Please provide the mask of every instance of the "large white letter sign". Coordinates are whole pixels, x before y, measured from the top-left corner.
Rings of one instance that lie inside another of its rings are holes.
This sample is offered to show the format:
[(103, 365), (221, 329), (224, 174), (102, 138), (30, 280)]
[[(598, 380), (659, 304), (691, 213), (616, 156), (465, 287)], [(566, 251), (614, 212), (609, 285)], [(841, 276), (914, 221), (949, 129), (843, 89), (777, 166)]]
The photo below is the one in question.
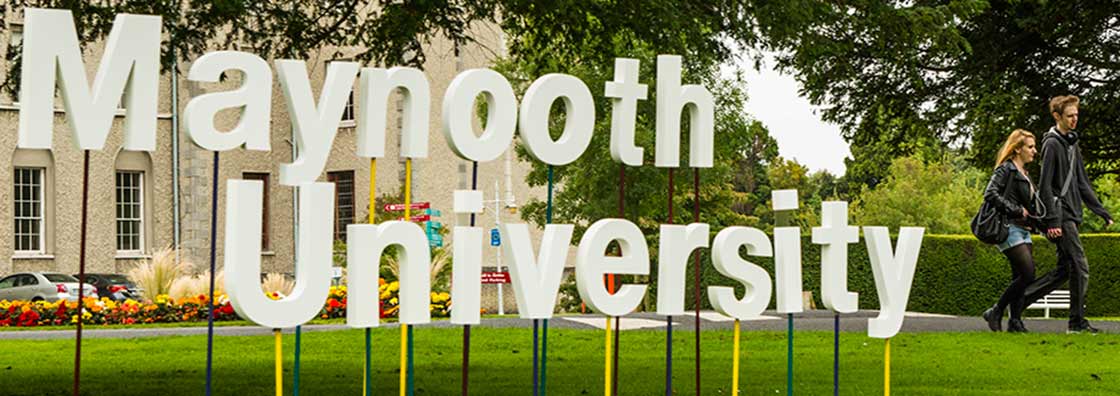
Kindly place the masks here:
[(428, 140), (430, 109), (431, 103), (429, 82), (424, 74), (416, 68), (395, 67), (387, 70), (379, 68), (362, 68), (359, 81), (360, 93), (358, 101), (360, 107), (357, 119), (357, 154), (362, 157), (371, 158), (382, 158), (385, 154), (386, 116), (389, 96), (395, 89), (400, 88), (403, 101), (403, 112), (400, 145), (400, 156), (408, 158), (426, 158), (428, 153)]
[(351, 62), (330, 62), (317, 107), (313, 97), (307, 70), (304, 61), (288, 60), (276, 60), (275, 65), (280, 78), (280, 84), (285, 96), (297, 142), (298, 156), (293, 163), (280, 165), (280, 180), (282, 184), (292, 186), (314, 181), (319, 177), (325, 164), (358, 72), (358, 64)]
[[(453, 249), (451, 299), (454, 303), (451, 307), (451, 323), (467, 325), (480, 323), (481, 266), (483, 239), (483, 231), (480, 227), (468, 226), (455, 226), (452, 231)], [(453, 209), (456, 215), (471, 213), (481, 213), (483, 208), (481, 191), (473, 190), (455, 190)]]
[(701, 223), (694, 223), (686, 226), (682, 225), (660, 225), (660, 232), (657, 286), (657, 314), (670, 316), (686, 314), (684, 302), (686, 270), (689, 257), (695, 249), (708, 247), (710, 225)]
[[(647, 275), (649, 271), (649, 254), (645, 239), (640, 230), (634, 223), (621, 219), (601, 219), (587, 229), (580, 242), (577, 252), (576, 272), (577, 284), (581, 299), (594, 310), (609, 316), (623, 316), (633, 311), (640, 303), (645, 293), (646, 285), (622, 285), (615, 294), (609, 294), (602, 277), (607, 273), (622, 274)], [(621, 249), (621, 257), (612, 257), (604, 255), (606, 249), (612, 241), (617, 241)]]
[(878, 317), (868, 320), (868, 336), (876, 338), (889, 338), (897, 334), (902, 325), (910, 293), (913, 278), (925, 228), (915, 227), (902, 227), (899, 233), (897, 247), (892, 255), (889, 234), (887, 227), (863, 227), (864, 234), (880, 303), (880, 313)]
[(615, 68), (614, 81), (605, 83), (605, 96), (611, 98), (612, 108), (610, 151), (613, 160), (631, 166), (642, 166), (643, 154), (643, 149), (634, 144), (635, 127), (637, 110), (637, 100), (647, 100), (648, 89), (646, 85), (638, 83), (640, 62), (635, 59), (620, 58), (615, 60)]
[(502, 245), (503, 253), (512, 258), (509, 268), (521, 317), (528, 319), (548, 319), (552, 316), (561, 279), (574, 229), (574, 225), (562, 224), (549, 224), (545, 226), (538, 257), (534, 259), (527, 223), (502, 223), (501, 230), (509, 241)]
[(689, 166), (696, 168), (712, 167), (714, 132), (714, 100), (712, 95), (705, 87), (698, 85), (680, 86), (681, 57), (673, 55), (658, 55), (657, 60), (656, 132), (655, 163), (657, 167), (679, 167), (680, 121), (682, 109), (689, 110), (690, 130)]
[(50, 149), (52, 142), (56, 77), (78, 150), (102, 150), (118, 105), (127, 86), (123, 149), (137, 151), (155, 151), (161, 24), (161, 17), (123, 14), (116, 16), (92, 87), (89, 85), (71, 11), (27, 8), (25, 12), (20, 99), (21, 105), (18, 144), (19, 148)]
[(812, 243), (823, 245), (821, 253), (821, 295), (824, 305), (835, 312), (844, 313), (855, 313), (858, 309), (858, 294), (847, 291), (848, 244), (859, 242), (859, 231), (857, 227), (848, 225), (848, 203), (840, 201), (828, 201), (822, 203), (822, 226), (812, 228)]
[(400, 309), (399, 314), (401, 324), (422, 324), (430, 322), (430, 251), (423, 230), (414, 223), (399, 221), (390, 221), (379, 224), (355, 224), (347, 226), (348, 238), (347, 262), (351, 272), (348, 278), (347, 324), (356, 328), (379, 326), (378, 272), (381, 254), (390, 245), (400, 245), (399, 270), (400, 289), (399, 294)]
[(226, 217), (224, 249), (225, 288), (238, 315), (262, 326), (274, 328), (290, 328), (311, 320), (318, 314), (329, 294), (332, 247), (331, 237), (334, 218), (332, 211), (321, 212), (321, 208), (334, 206), (334, 183), (308, 183), (299, 187), (299, 247), (295, 270), (296, 282), (291, 294), (283, 299), (274, 301), (267, 297), (261, 289), (260, 272), (263, 184), (258, 181), (228, 180), (227, 185)]
[[(777, 294), (776, 299), (776, 308), (779, 313), (798, 313), (803, 311), (802, 292), (801, 243), (799, 227), (775, 227), (773, 231), (774, 237), (775, 263), (775, 274)], [(772, 210), (777, 211), (795, 210), (799, 208), (797, 190), (773, 190), (772, 195)]]
[[(244, 52), (230, 51), (219, 51), (206, 54), (194, 61), (187, 76), (187, 80), (199, 82), (217, 82), (225, 70), (239, 70), (242, 74), (242, 85), (237, 90), (204, 94), (194, 97), (187, 105), (184, 112), (184, 130), (196, 144), (205, 149), (213, 151), (225, 151), (244, 145), (246, 149), (266, 151), (270, 150), (270, 133), (272, 86), (272, 72), (267, 62), (258, 56)], [(214, 124), (214, 117), (221, 109), (244, 108), (240, 121), (232, 130), (225, 132), (218, 131)]]
[(746, 246), (748, 256), (772, 257), (772, 251), (769, 239), (761, 230), (747, 227), (727, 227), (718, 233), (712, 244), (712, 261), (715, 268), (720, 274), (739, 282), (747, 289), (743, 299), (735, 299), (734, 288), (721, 286), (708, 286), (709, 301), (715, 310), (727, 316), (742, 320), (756, 318), (765, 310), (769, 303), (772, 292), (771, 279), (765, 270), (757, 265), (743, 259), (739, 253), (740, 247)]
[[(562, 74), (548, 74), (537, 79), (525, 92), (520, 112), (519, 126), (526, 149), (534, 158), (547, 164), (559, 166), (573, 162), (585, 151), (591, 141), (595, 120), (595, 109), (591, 92), (581, 80), (573, 76)], [(553, 102), (559, 99), (563, 101), (566, 115), (564, 131), (557, 141), (553, 141), (550, 136), (550, 113)]]
[[(504, 76), (492, 70), (486, 69), (473, 69), (461, 73), (452, 81), (446, 91), (443, 104), (443, 133), (452, 151), (463, 159), (482, 162), (494, 160), (504, 152), (511, 144), (517, 123), (517, 101), (511, 86)], [(473, 125), (474, 111), (474, 101), (479, 95), (483, 95), (488, 104), (484, 130), (481, 136), (476, 136)]]

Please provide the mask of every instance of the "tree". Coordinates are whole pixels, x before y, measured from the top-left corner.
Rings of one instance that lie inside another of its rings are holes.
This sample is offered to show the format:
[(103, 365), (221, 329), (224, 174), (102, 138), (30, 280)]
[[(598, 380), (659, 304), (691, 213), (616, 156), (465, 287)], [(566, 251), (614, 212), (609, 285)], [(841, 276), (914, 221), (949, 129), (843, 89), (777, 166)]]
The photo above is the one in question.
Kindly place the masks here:
[(732, 203), (732, 209), (738, 213), (756, 217), (756, 209), (766, 204), (770, 196), (769, 179), (767, 171), (769, 165), (778, 159), (778, 146), (776, 141), (761, 122), (752, 120), (748, 123), (734, 123), (729, 126), (737, 130), (730, 132), (737, 135), (743, 134), (746, 144), (738, 159), (734, 161), (734, 169), (732, 177), (733, 188), (735, 192), (743, 194), (743, 200)]
[(811, 103), (824, 106), (823, 119), (840, 124), (855, 156), (854, 176), (860, 183), (873, 186), (886, 159), (913, 154), (913, 147), (897, 144), (903, 142), (971, 143), (971, 164), (984, 169), (1008, 132), (1021, 126), (1040, 134), (1053, 124), (1046, 105), (1051, 96), (1073, 93), (1082, 96), (1082, 147), (1092, 173), (1120, 173), (1120, 142), (1111, 137), (1113, 128), (1120, 120), (1120, 25), (1116, 2), (951, 0), (902, 2), (797, 0), (780, 2), (753, 1), (746, 7), (756, 22), (766, 48), (778, 52), (777, 67), (796, 75)]
[[(352, 0), (323, 1), (315, 0), (123, 0), (98, 2), (67, 0), (8, 0), (0, 3), (0, 16), (29, 7), (70, 9), (81, 41), (86, 42), (102, 39), (110, 32), (115, 15), (122, 13), (161, 15), (166, 38), (161, 51), (161, 62), (165, 72), (179, 61), (187, 61), (211, 49), (235, 49), (251, 51), (267, 59), (280, 58), (304, 59), (312, 52), (331, 47), (339, 55), (343, 49), (357, 50), (346, 55), (362, 63), (424, 67), (427, 45), (437, 38), (451, 40), (454, 50), (475, 41), (471, 30), (496, 24), (522, 33), (511, 35), (510, 50), (516, 57), (553, 53), (566, 55), (566, 59), (592, 54), (604, 60), (612, 57), (613, 52), (579, 51), (583, 48), (614, 49), (611, 37), (626, 33), (663, 51), (689, 56), (699, 53), (725, 60), (733, 56), (728, 37), (740, 42), (753, 42), (753, 31), (737, 0), (691, 1), (650, 0), (637, 6), (600, 0), (584, 0), (564, 2), (540, 2), (529, 0), (440, 0), (430, 1)], [(18, 91), (19, 47), (7, 51), (8, 71), (0, 85), (10, 95)]]
[[(744, 156), (755, 140), (772, 140), (762, 126), (742, 113), (745, 96), (740, 82), (717, 79), (718, 71), (712, 66), (703, 74), (685, 73), (685, 83), (698, 83), (712, 89), (717, 102), (715, 132), (718, 142), (714, 147), (714, 167), (700, 171), (700, 221), (711, 224), (714, 230), (731, 225), (758, 225), (758, 218), (732, 209), (729, 203), (751, 201), (747, 192), (736, 189), (733, 180), (739, 167), (743, 167)], [(558, 187), (554, 199), (554, 222), (576, 224), (577, 237), (593, 222), (603, 218), (618, 217), (621, 164), (610, 160), (609, 145), (611, 120), (609, 103), (600, 90), (593, 90), (598, 115), (592, 140), (587, 150), (573, 163), (552, 169), (554, 182)], [(668, 223), (668, 173), (666, 169), (653, 167), (656, 93), (651, 90), (649, 100), (640, 101), (635, 130), (635, 144), (644, 149), (643, 167), (625, 167), (625, 216), (655, 238), (659, 225)], [(673, 202), (674, 212), (673, 224), (686, 224), (693, 221), (692, 211), (695, 204), (693, 176), (690, 167), (675, 170)], [(572, 64), (561, 72), (577, 76), (591, 87), (600, 87), (613, 78), (613, 65)], [(499, 67), (524, 90), (528, 83), (529, 70), (547, 74), (537, 65), (515, 59)], [(531, 160), (527, 151), (519, 143), (517, 150), (519, 158), (532, 163), (532, 168), (525, 181), (533, 186), (546, 186), (549, 166), (541, 162)], [(523, 207), (522, 217), (540, 226), (546, 223), (546, 201), (532, 199)], [(642, 61), (641, 75), (645, 80), (654, 78), (654, 53), (647, 49), (639, 49), (629, 55)], [(554, 112), (553, 129), (554, 139), (561, 129), (563, 118)], [(681, 142), (688, 142), (687, 118), (683, 121)], [(687, 149), (682, 149), (682, 163), (687, 163)], [(759, 145), (769, 152), (768, 142)]]
[(895, 159), (889, 169), (889, 176), (875, 189), (865, 188), (854, 206), (852, 217), (855, 224), (886, 226), (893, 230), (903, 226), (924, 226), (930, 234), (969, 234), (969, 223), (983, 200), (982, 195), (990, 174), (964, 165), (963, 161), (947, 156), (937, 160), (924, 160), (915, 156)]

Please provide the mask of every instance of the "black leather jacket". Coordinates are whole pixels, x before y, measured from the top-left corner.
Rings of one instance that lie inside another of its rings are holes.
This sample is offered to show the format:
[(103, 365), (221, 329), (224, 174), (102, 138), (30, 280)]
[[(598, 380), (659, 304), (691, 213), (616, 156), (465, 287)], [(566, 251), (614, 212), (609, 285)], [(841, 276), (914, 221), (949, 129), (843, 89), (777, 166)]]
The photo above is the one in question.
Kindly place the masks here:
[[(1037, 203), (1040, 202), (1037, 189), (1032, 192), (1032, 182), (1020, 172), (1012, 161), (1008, 160), (995, 169), (987, 186), (984, 193), (984, 199), (1008, 216), (1012, 223), (1030, 229), (1038, 230), (1040, 223), (1040, 218), (1045, 215), (1045, 208)], [(1023, 207), (1027, 209), (1029, 216), (1024, 218), (1022, 214)]]

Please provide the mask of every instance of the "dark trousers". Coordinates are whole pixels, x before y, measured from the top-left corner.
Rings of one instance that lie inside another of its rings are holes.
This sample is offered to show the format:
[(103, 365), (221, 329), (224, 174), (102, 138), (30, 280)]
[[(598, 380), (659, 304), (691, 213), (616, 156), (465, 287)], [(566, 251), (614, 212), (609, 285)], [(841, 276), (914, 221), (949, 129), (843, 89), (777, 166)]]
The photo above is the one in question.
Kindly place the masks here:
[(1078, 324), (1083, 320), (1089, 275), (1089, 266), (1079, 236), (1078, 224), (1071, 221), (1062, 222), (1062, 238), (1050, 241), (1057, 246), (1057, 253), (1058, 259), (1057, 268), (1038, 278), (1025, 289), (1025, 306), (1032, 304), (1059, 287), (1068, 280), (1070, 292), (1070, 306), (1069, 323)]

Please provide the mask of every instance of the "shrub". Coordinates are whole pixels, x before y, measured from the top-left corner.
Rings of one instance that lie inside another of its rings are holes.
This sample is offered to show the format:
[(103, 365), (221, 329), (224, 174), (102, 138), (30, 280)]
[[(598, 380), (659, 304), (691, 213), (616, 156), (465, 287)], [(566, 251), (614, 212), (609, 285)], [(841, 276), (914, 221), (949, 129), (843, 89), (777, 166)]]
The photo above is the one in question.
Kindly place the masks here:
[[(907, 311), (976, 316), (995, 303), (1010, 281), (1010, 268), (1005, 257), (993, 246), (982, 243), (970, 235), (926, 235), (923, 239), (909, 300)], [(1091, 268), (1091, 280), (1086, 303), (1088, 314), (1094, 316), (1120, 316), (1120, 268), (1106, 264), (1120, 261), (1120, 235), (1113, 234), (1082, 235), (1082, 240)], [(864, 239), (860, 243), (849, 245), (848, 274), (848, 289), (859, 294), (860, 310), (875, 310), (880, 307)], [(812, 244), (809, 236), (802, 236), (802, 254), (803, 290), (812, 291), (816, 306), (823, 307), (820, 297), (820, 245)], [(1033, 240), (1038, 277), (1056, 267), (1056, 251), (1054, 245), (1037, 235)], [(706, 292), (709, 285), (734, 286), (739, 297), (745, 289), (719, 274), (708, 264), (704, 264), (701, 276), (701, 309), (710, 309)], [(693, 305), (693, 272), (690, 261), (686, 283), (686, 304), (691, 310)], [(745, 257), (750, 261), (760, 265), (773, 277), (773, 258)], [(653, 299), (656, 295), (656, 281), (650, 285), (647, 298)], [(710, 263), (707, 250), (703, 250), (702, 263)], [(651, 268), (651, 273), (656, 274), (656, 268)], [(773, 296), (770, 307), (774, 306)]]
[(155, 252), (152, 257), (140, 265), (128, 271), (127, 276), (149, 296), (165, 295), (170, 293), (175, 280), (185, 275), (191, 267), (191, 263), (184, 261), (176, 262), (175, 251), (168, 246)]

